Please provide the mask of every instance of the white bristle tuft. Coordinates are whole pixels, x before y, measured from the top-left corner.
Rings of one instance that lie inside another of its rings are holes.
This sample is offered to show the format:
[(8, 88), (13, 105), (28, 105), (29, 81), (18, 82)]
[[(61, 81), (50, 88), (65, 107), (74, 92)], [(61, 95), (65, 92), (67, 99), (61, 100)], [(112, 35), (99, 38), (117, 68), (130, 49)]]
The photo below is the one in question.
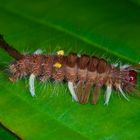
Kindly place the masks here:
[(36, 54), (42, 54), (44, 52), (40, 49), (38, 49), (33, 53)]
[(72, 98), (76, 101), (78, 101), (78, 99), (74, 90), (74, 86), (72, 82), (68, 81), (68, 87), (72, 96)]
[(32, 97), (36, 96), (35, 95), (35, 90), (34, 85), (35, 75), (33, 74), (31, 74), (29, 78), (29, 89)]
[(118, 67), (119, 64), (117, 63), (111, 65), (114, 67)]
[(122, 70), (127, 68), (131, 65), (126, 64), (125, 65), (121, 65), (120, 68)]
[(123, 97), (128, 101), (130, 100), (127, 98), (120, 85), (119, 84), (118, 88)]
[(104, 105), (108, 105), (110, 98), (112, 90), (112, 85), (108, 85), (106, 90), (105, 97), (105, 101)]

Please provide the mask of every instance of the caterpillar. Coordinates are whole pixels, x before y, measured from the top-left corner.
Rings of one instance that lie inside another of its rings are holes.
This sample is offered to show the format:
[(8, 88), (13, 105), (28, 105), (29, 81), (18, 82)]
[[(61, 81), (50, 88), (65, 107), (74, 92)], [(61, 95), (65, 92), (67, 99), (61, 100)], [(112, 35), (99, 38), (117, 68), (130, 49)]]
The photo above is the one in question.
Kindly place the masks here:
[(66, 80), (68, 84), (68, 88), (71, 94), (73, 100), (82, 104), (88, 103), (90, 99), (91, 90), (93, 87), (94, 91), (91, 100), (91, 104), (96, 104), (99, 98), (100, 90), (104, 85), (106, 88), (104, 103), (106, 105), (108, 105), (113, 88), (115, 89), (127, 100), (129, 100), (125, 93), (126, 92), (130, 93), (134, 91), (137, 83), (137, 70), (140, 69), (140, 64), (132, 65), (125, 65), (121, 67), (116, 66), (108, 63), (105, 59), (94, 56), (89, 56), (85, 54), (79, 56), (75, 53), (71, 53), (67, 55), (65, 55), (63, 50), (58, 51), (56, 54), (52, 55), (46, 54), (42, 54), (40, 50), (37, 50), (34, 54), (30, 55), (27, 54), (25, 55), (22, 54), (8, 44), (4, 39), (2, 35), (0, 35), (0, 48), (4, 49), (7, 53), (15, 59), (15, 62), (10, 63), (9, 68), (10, 75), (9, 79), (13, 82), (22, 77), (29, 76), (29, 89), (32, 96), (35, 96), (35, 90), (34, 83), (36, 76), (40, 81), (45, 82), (51, 78), (57, 81), (61, 81)]

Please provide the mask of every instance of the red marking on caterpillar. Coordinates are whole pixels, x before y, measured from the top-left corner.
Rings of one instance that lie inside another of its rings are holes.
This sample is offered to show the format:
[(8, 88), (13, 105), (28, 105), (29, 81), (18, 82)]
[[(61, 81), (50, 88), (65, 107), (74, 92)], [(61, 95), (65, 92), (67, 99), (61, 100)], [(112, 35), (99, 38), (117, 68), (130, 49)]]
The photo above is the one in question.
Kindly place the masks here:
[(109, 64), (106, 60), (102, 58), (98, 58), (95, 56), (89, 56), (84, 54), (79, 57), (76, 53), (71, 53), (68, 55), (64, 55), (64, 52), (62, 50), (57, 52), (57, 54), (53, 55), (44, 54), (40, 54), (41, 52), (40, 50), (31, 55), (25, 55), (21, 54), (15, 49), (7, 44), (1, 35), (0, 38), (0, 48), (1, 48), (8, 52), (8, 54), (15, 58), (15, 61), (9, 65), (10, 75), (10, 80), (15, 81), (20, 78), (25, 76), (29, 76), (29, 86), (31, 95), (35, 97), (34, 81), (37, 76), (42, 82), (47, 81), (50, 77), (57, 81), (62, 81), (65, 79), (68, 83), (68, 87), (72, 96), (74, 100), (80, 103), (85, 104), (89, 101), (89, 97), (91, 93), (91, 90), (94, 86), (94, 94), (93, 92), (91, 103), (96, 104), (99, 98), (100, 93), (100, 89), (104, 86), (106, 86), (105, 99), (105, 105), (108, 105), (112, 90), (114, 87), (126, 100), (130, 100), (125, 95), (124, 91), (130, 92), (134, 91), (137, 83), (137, 74), (136, 70), (140, 68), (140, 64), (129, 66), (124, 66), (120, 68), (116, 66)]

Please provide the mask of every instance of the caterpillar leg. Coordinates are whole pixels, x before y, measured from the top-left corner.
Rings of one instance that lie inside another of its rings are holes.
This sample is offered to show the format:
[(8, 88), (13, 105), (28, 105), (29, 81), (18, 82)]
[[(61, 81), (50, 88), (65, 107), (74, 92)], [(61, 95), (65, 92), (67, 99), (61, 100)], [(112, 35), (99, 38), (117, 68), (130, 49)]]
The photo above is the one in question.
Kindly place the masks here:
[(105, 101), (104, 105), (108, 105), (110, 98), (112, 90), (112, 85), (108, 85), (106, 90), (105, 97)]
[(38, 49), (33, 53), (36, 54), (42, 54), (44, 52), (40, 49)]
[(76, 101), (78, 101), (78, 99), (75, 92), (73, 82), (68, 81), (68, 87), (72, 96), (72, 98)]
[(96, 104), (99, 98), (100, 93), (100, 89), (101, 87), (97, 85), (96, 84), (94, 91), (92, 102), (94, 104)]
[(85, 86), (85, 88), (84, 92), (81, 97), (80, 102), (84, 104), (86, 104), (88, 102), (90, 94), (91, 88), (93, 84), (91, 82), (87, 82)]
[(34, 85), (35, 75), (33, 74), (31, 74), (29, 78), (29, 89), (32, 97), (36, 96), (35, 95), (35, 90)]
[(77, 97), (79, 102), (81, 103), (81, 99), (84, 93), (83, 92), (84, 88), (83, 90), (84, 84), (82, 81), (79, 81), (76, 85), (76, 86), (75, 90), (76, 94)]

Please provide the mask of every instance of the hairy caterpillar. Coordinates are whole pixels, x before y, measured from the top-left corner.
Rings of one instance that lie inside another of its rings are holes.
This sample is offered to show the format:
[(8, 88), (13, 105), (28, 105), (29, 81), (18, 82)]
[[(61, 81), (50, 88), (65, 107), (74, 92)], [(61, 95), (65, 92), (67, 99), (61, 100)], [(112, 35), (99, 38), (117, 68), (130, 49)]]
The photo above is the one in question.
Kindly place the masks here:
[(7, 44), (3, 38), (0, 34), (0, 48), (4, 49), (4, 50), (16, 60), (9, 65), (10, 75), (10, 80), (14, 82), (19, 78), (21, 78), (25, 76), (29, 76), (29, 87), (31, 95), (35, 97), (34, 81), (37, 76), (42, 82), (47, 81), (50, 77), (57, 81), (62, 81), (65, 79), (68, 83), (68, 87), (73, 99), (78, 102), (83, 104), (88, 103), (91, 90), (94, 86), (94, 92), (91, 103), (96, 104), (100, 94), (100, 89), (104, 86), (106, 86), (105, 99), (105, 105), (108, 105), (112, 90), (114, 88), (119, 91), (122, 96), (127, 100), (129, 100), (125, 95), (124, 91), (130, 92), (134, 91), (136, 86), (137, 80), (137, 74), (136, 70), (140, 68), (140, 64), (133, 65), (129, 66), (124, 65), (124, 66), (120, 68), (114, 65), (108, 64), (106, 60), (102, 58), (98, 58), (95, 56), (89, 56), (84, 54), (80, 56), (74, 53), (70, 53), (69, 55), (65, 56), (63, 50), (58, 51), (57, 54), (53, 55), (41, 54), (41, 51), (37, 51), (31, 55), (24, 55), (20, 53), (15, 49)]

